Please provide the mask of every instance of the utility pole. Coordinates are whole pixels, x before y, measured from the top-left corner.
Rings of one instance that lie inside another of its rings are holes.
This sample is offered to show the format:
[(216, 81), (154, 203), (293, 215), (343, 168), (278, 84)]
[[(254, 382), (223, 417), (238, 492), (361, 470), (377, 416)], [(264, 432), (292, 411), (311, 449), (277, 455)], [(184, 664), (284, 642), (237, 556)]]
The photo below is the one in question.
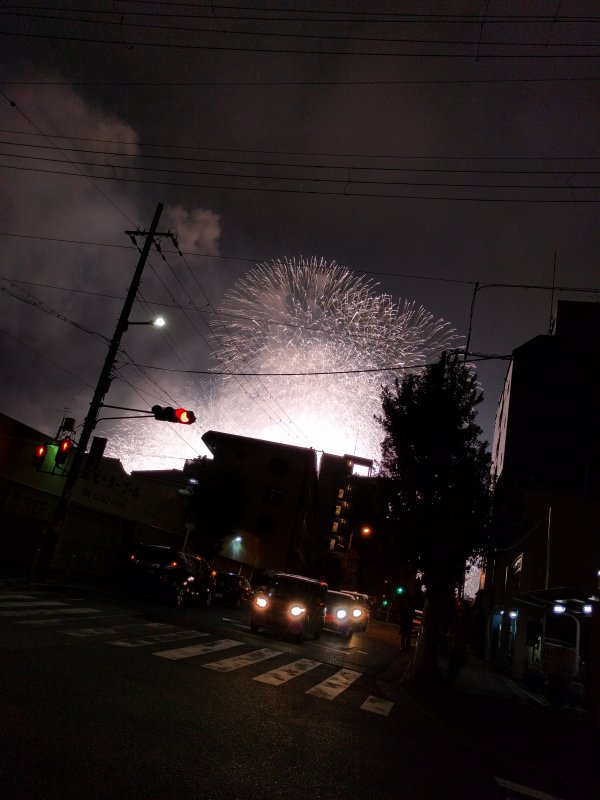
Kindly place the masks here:
[(104, 364), (76, 447), (66, 477), (64, 487), (51, 521), (45, 530), (32, 567), (32, 579), (40, 581), (46, 580), (55, 550), (64, 526), (74, 486), (80, 474), (87, 446), (96, 424), (103, 400), (110, 387), (112, 371), (123, 333), (127, 330), (129, 316), (136, 296), (145, 264), (156, 234), (158, 224), (163, 208), (163, 204), (158, 204), (149, 231), (145, 233), (146, 239), (112, 339), (110, 343)]

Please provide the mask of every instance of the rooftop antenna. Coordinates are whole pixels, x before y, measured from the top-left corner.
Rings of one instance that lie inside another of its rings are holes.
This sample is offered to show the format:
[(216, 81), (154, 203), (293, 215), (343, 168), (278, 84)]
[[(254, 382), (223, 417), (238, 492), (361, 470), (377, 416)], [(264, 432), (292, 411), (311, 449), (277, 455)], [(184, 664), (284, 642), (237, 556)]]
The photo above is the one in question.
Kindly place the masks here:
[(554, 254), (554, 263), (553, 268), (552, 287), (551, 296), (550, 311), (549, 322), (548, 335), (553, 335), (556, 321), (554, 314), (553, 315), (554, 305), (555, 283), (557, 256), (556, 248)]

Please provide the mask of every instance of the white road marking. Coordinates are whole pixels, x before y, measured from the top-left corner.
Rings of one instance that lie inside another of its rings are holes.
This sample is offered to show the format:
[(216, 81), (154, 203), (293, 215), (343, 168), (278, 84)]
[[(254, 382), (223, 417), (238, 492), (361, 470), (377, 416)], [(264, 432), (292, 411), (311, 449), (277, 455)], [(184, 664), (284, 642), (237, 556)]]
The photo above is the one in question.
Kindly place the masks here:
[(17, 609), (23, 609), (36, 607), (52, 607), (65, 606), (68, 604), (60, 601), (48, 601), (31, 599), (29, 602), (17, 601), (8, 601), (0, 600), (0, 609), (8, 609), (12, 608)]
[(111, 641), (110, 644), (117, 646), (129, 648), (138, 647), (145, 645), (157, 644), (166, 642), (183, 640), (208, 636), (209, 634), (191, 630), (186, 631), (177, 631), (150, 636), (144, 638), (140, 637), (127, 640), (123, 640)]
[[(19, 620), (14, 624), (27, 625), (35, 625), (39, 626), (46, 625), (48, 626), (53, 625), (63, 625), (75, 621), (71, 618), (59, 617), (61, 618), (49, 618), (29, 620)], [(101, 612), (97, 615), (88, 615), (85, 621), (88, 622), (89, 620), (102, 619)]]
[(12, 600), (34, 600), (36, 595), (7, 594), (2, 593), (0, 595), (3, 599)]
[[(17, 610), (0, 610), (0, 617), (42, 616), (57, 613), (57, 609), (48, 610), (30, 609), (21, 609)], [(90, 608), (77, 608), (73, 609), (69, 608), (60, 609), (60, 613), (66, 615), (91, 614), (102, 614), (103, 612), (98, 609)]]
[(394, 704), (393, 702), (374, 696), (369, 696), (360, 707), (363, 710), (379, 714), (383, 716), (388, 716)]
[(245, 667), (251, 664), (271, 658), (282, 654), (281, 651), (274, 650), (267, 648), (257, 650), (242, 655), (203, 664), (203, 667), (213, 670), (223, 672), (227, 672)]
[(355, 681), (363, 674), (363, 673), (347, 669), (341, 669), (328, 679), (308, 690), (306, 694), (316, 696), (328, 700), (332, 700), (344, 691)]
[(512, 782), (502, 778), (496, 777), (495, 779), (497, 784), (502, 787), (517, 792), (526, 797), (534, 798), (534, 800), (561, 800), (556, 796), (537, 789)]
[(148, 623), (134, 623), (101, 627), (79, 628), (62, 631), (63, 634), (81, 638), (106, 635), (113, 635), (125, 632), (127, 630), (133, 629), (141, 632), (142, 629), (149, 628), (153, 630), (168, 628), (172, 628), (175, 626), (165, 623), (152, 622)]
[(301, 659), (281, 667), (255, 677), (254, 680), (268, 684), (278, 686), (296, 677), (309, 671), (322, 664), (322, 662), (305, 659)]
[(176, 660), (195, 656), (239, 646), (244, 643), (227, 639), (222, 640), (216, 640), (208, 643), (193, 645), (186, 647), (163, 651), (158, 651), (152, 654), (154, 655), (172, 660)]

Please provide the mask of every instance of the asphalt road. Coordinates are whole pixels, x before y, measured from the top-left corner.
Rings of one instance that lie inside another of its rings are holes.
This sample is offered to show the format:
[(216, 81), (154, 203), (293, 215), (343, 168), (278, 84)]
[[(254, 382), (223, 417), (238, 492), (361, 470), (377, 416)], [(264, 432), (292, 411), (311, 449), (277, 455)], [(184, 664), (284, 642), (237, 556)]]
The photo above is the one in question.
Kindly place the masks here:
[(478, 745), (476, 737), (458, 736), (407, 697), (380, 680), (399, 653), (396, 627), (374, 622), (366, 634), (355, 635), (349, 642), (326, 632), (318, 642), (292, 643), (272, 633), (250, 634), (247, 610), (172, 608), (133, 598), (25, 588), (0, 591), (1, 720), (0, 733), (0, 786), (3, 800), (186, 798), (201, 800), (295, 800), (299, 798), (342, 800), (399, 800), (500, 799), (532, 797), (547, 800), (558, 797), (539, 775), (507, 760), (499, 751)]

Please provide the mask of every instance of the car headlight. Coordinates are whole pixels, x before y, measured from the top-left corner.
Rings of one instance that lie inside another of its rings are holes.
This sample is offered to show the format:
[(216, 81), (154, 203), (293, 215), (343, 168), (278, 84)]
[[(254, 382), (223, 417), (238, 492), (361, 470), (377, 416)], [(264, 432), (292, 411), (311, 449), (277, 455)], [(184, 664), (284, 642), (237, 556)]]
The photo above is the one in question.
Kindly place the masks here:
[(263, 597), (258, 597), (256, 600), (256, 605), (261, 608), (266, 608), (267, 604), (267, 600)]
[(290, 612), (289, 612), (292, 616), (297, 617), (301, 615), (305, 612), (305, 609), (299, 606), (294, 606), (290, 608)]
[(336, 613), (336, 617), (341, 620), (346, 618), (347, 614), (346, 610), (342, 609), (339, 609)]
[(354, 618), (358, 618), (363, 615), (361, 609), (355, 608), (357, 609), (353, 609), (352, 614), (352, 615)]

